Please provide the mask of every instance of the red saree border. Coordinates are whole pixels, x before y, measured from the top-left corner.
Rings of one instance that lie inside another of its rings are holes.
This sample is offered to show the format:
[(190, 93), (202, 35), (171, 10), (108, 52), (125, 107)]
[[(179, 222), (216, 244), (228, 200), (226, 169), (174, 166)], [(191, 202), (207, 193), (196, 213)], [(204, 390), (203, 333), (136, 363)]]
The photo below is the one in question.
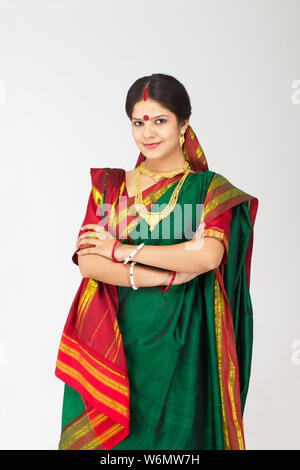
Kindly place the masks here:
[(239, 372), (232, 314), (225, 289), (222, 277), (218, 267), (215, 270), (215, 315), (216, 337), (219, 377), (222, 408), (223, 422), (224, 442), (225, 450), (245, 450), (245, 443), (243, 423), (241, 409)]
[(227, 210), (232, 208), (248, 200), (248, 207), (250, 216), (251, 232), (245, 258), (246, 268), (246, 273), (248, 288), (250, 288), (250, 282), (251, 262), (253, 246), (254, 232), (254, 226), (258, 209), (258, 204), (259, 202), (257, 198), (241, 190), (230, 183), (226, 178), (219, 174), (215, 173), (209, 185), (204, 204), (204, 208), (201, 221), (208, 222), (219, 216)]
[[(215, 275), (214, 293), (215, 297), (215, 328), (220, 390), (222, 407), (223, 425), (224, 445), (226, 450), (245, 450), (245, 445), (244, 430), (241, 407), (239, 372), (232, 312), (226, 292), (223, 279), (224, 271), (224, 265), (214, 269)], [(253, 230), (258, 207), (258, 199), (233, 186), (228, 180), (218, 173), (215, 173), (209, 185), (204, 204), (203, 218), (205, 222), (209, 222), (226, 211), (248, 200), (248, 207), (250, 216), (251, 228), (251, 232), (245, 258), (248, 289), (250, 285), (251, 260), (253, 243)]]
[(214, 173), (213, 177), (209, 185), (204, 203), (204, 209), (201, 220), (204, 219), (205, 222), (209, 222), (220, 215), (227, 210), (247, 200), (253, 199), (257, 201), (255, 197), (250, 195), (231, 184), (227, 179), (218, 173)]
[(117, 421), (125, 427), (128, 427), (129, 421), (129, 384), (128, 377), (114, 370), (101, 358), (96, 359), (88, 350), (87, 346), (82, 344), (70, 331), (69, 334), (64, 333), (60, 342), (58, 355), (57, 359), (55, 375), (59, 377), (63, 376), (69, 380), (77, 391), (85, 391), (88, 401), (96, 408), (100, 408), (108, 414), (106, 415)]
[[(68, 434), (69, 425), (64, 428), (61, 439), (60, 448), (77, 448), (87, 442), (88, 437), (92, 436), (91, 441), (105, 449), (109, 449), (129, 435), (129, 419), (130, 415), (129, 406), (130, 391), (128, 377), (123, 373), (113, 369), (103, 358), (96, 358), (89, 347), (81, 342), (70, 330), (67, 335), (65, 329), (60, 342), (56, 364), (55, 375), (64, 382), (80, 393), (86, 408), (90, 427), (84, 426), (84, 432), (80, 436), (81, 441), (76, 438), (69, 439), (70, 445), (66, 445), (64, 436)], [(71, 423), (73, 427), (82, 420), (84, 413)]]

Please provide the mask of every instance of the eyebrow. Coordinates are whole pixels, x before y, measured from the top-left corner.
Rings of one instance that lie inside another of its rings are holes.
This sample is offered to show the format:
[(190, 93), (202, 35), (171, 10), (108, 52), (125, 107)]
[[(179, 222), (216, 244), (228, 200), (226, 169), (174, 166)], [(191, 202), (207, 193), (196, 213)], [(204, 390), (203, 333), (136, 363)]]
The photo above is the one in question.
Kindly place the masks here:
[[(150, 120), (159, 118), (160, 117), (168, 117), (168, 115), (158, 115), (160, 116), (156, 116), (150, 119)], [(132, 117), (132, 120), (138, 120), (142, 121), (144, 119)]]

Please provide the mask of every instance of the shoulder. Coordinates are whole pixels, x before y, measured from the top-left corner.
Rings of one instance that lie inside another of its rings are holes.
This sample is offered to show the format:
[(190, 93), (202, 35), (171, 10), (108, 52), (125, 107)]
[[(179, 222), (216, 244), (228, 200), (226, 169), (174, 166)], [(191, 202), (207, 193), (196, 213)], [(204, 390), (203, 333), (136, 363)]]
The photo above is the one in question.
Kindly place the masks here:
[(121, 168), (103, 167), (105, 168), (90, 168), (90, 173), (92, 177), (103, 176), (122, 175), (125, 173), (125, 170)]
[(229, 190), (233, 192), (236, 195), (243, 195), (243, 197), (248, 197), (248, 199), (252, 198), (256, 198), (253, 196), (235, 184), (233, 183), (231, 178), (229, 179), (227, 178), (223, 175), (219, 173), (215, 172), (213, 172), (213, 177), (210, 184), (211, 184), (212, 189), (222, 188), (223, 190), (228, 192)]
[(229, 209), (241, 205), (243, 205), (249, 209), (251, 218), (252, 226), (254, 223), (259, 201), (257, 197), (247, 191), (244, 190), (237, 186), (223, 175), (219, 173), (215, 172), (208, 188), (207, 195), (208, 201), (211, 201), (215, 200), (216, 202), (215, 207), (218, 203), (219, 200), (223, 203), (219, 205), (222, 206), (224, 210)]
[(126, 177), (127, 178), (129, 179), (136, 175), (136, 170), (134, 167), (134, 169), (126, 171), (124, 170)]
[(105, 182), (109, 184), (116, 185), (117, 185), (122, 181), (124, 176), (125, 170), (121, 168), (115, 168), (105, 167), (103, 168), (90, 168), (90, 170), (92, 185), (98, 188), (102, 188)]
[(107, 174), (124, 173), (125, 171), (125, 170), (121, 168), (105, 167), (103, 168), (90, 168), (90, 174), (92, 175), (103, 174)]

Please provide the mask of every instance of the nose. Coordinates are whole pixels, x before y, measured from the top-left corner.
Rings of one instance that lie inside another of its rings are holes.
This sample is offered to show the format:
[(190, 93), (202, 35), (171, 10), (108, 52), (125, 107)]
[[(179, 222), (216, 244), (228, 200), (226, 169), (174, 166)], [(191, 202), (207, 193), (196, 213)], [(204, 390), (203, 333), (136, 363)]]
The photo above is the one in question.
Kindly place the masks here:
[(155, 133), (150, 123), (146, 123), (145, 125), (144, 123), (143, 130), (143, 134), (144, 138), (149, 138), (154, 136), (155, 134)]

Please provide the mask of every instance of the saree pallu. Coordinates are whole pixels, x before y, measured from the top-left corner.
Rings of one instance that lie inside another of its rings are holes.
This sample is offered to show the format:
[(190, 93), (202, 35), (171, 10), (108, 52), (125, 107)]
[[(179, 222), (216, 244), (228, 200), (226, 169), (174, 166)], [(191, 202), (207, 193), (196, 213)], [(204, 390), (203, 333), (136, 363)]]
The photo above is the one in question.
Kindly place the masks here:
[[(159, 245), (177, 244), (190, 239), (200, 223), (195, 202), (204, 205), (205, 237), (215, 237), (223, 242), (225, 250), (221, 265), (216, 269), (202, 274), (183, 284), (173, 286), (163, 294), (158, 286), (137, 289), (111, 285), (90, 279), (83, 279), (71, 307), (59, 348), (55, 374), (65, 382), (61, 439), (59, 449), (111, 449), (115, 450), (156, 449), (224, 449), (241, 450), (246, 449), (242, 419), (250, 378), (253, 332), (253, 315), (249, 289), (254, 224), (259, 200), (234, 186), (220, 174), (208, 170), (188, 175), (180, 191), (177, 203), (185, 214), (183, 205), (191, 205), (190, 217), (183, 217), (178, 227), (178, 214), (175, 209), (168, 218), (170, 232), (168, 237), (162, 236), (165, 219), (159, 223), (151, 234), (145, 220), (136, 215), (133, 204), (135, 199), (127, 196), (124, 169), (91, 169), (92, 188), (83, 225), (89, 223), (102, 223), (124, 243), (130, 243), (125, 237), (130, 236), (134, 246), (140, 243)], [(155, 184), (143, 192), (143, 201), (149, 210), (152, 203), (163, 204), (168, 202), (179, 176)], [(107, 202), (112, 205), (107, 217), (100, 211)], [(128, 205), (124, 208), (120, 196), (125, 196)], [(76, 250), (71, 259), (77, 264)]]

